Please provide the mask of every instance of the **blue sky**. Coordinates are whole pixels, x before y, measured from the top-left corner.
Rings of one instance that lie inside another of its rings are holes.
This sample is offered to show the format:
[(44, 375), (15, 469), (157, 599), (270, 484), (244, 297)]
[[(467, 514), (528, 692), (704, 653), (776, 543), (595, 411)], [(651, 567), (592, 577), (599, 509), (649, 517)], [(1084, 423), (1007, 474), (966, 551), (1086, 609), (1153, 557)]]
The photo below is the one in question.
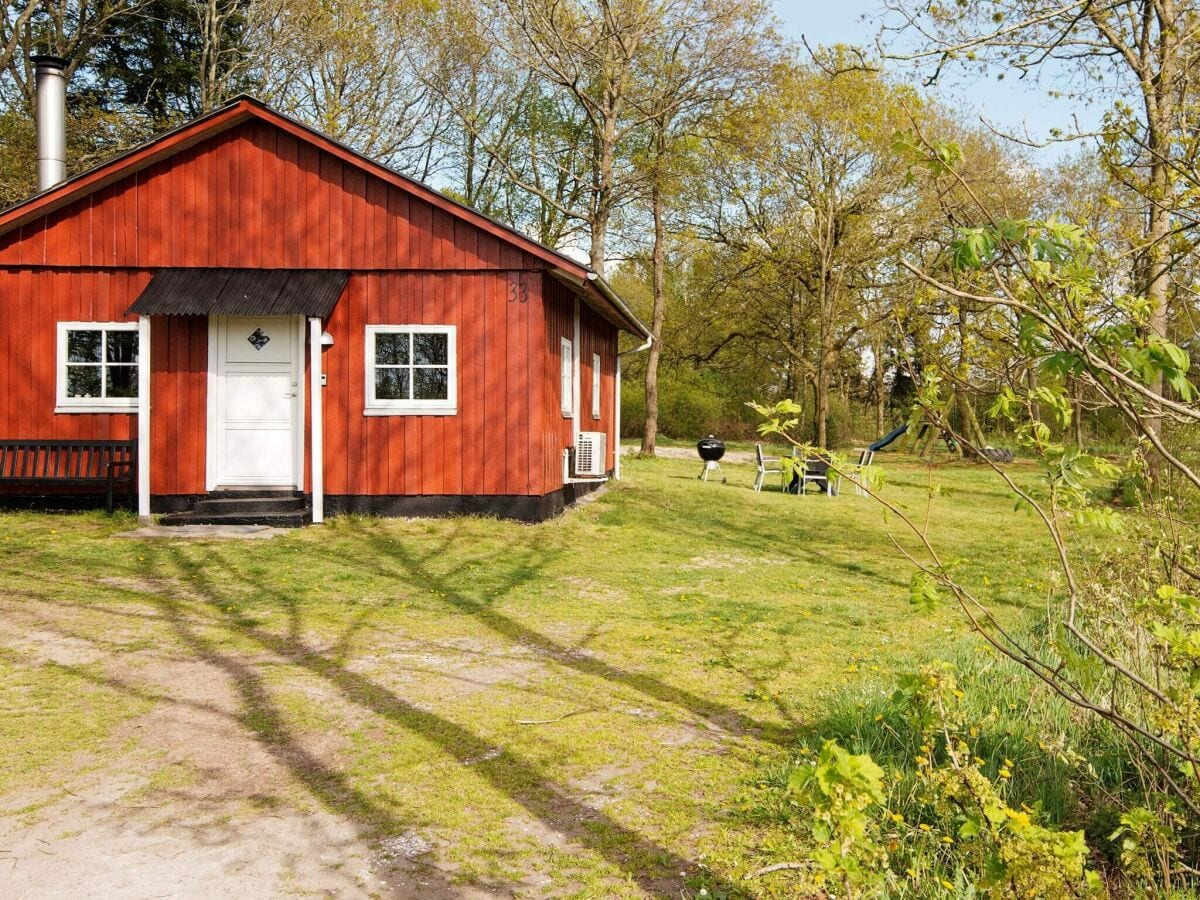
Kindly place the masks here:
[[(1102, 111), (1095, 107), (1086, 107), (1075, 101), (1048, 98), (1045, 87), (1011, 78), (1000, 81), (959, 70), (938, 89), (944, 100), (977, 120), (980, 115), (1000, 129), (1023, 135), (1027, 132), (1035, 140), (1044, 140), (1052, 127), (1072, 128), (1072, 116), (1077, 115), (1084, 128), (1094, 128)], [(803, 34), (811, 45), (840, 43), (857, 44), (873, 49), (878, 28), (877, 22), (861, 21), (864, 14), (875, 15), (883, 5), (877, 0), (774, 0), (776, 13), (782, 23), (784, 33), (798, 41)], [(1039, 156), (1052, 160), (1065, 151), (1060, 147), (1038, 151)]]

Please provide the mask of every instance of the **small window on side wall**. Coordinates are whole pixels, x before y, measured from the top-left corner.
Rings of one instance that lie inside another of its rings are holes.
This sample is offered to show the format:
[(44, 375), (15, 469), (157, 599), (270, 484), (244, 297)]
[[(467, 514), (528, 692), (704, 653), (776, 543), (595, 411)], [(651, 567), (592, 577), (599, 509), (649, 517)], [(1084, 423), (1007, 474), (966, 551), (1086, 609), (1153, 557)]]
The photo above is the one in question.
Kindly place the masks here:
[(428, 325), (373, 325), (366, 328), (365, 415), (450, 415), (457, 413), (456, 378), (456, 330), (454, 326)]
[(592, 388), (591, 392), (592, 418), (596, 420), (601, 419), (601, 359), (600, 355), (594, 353), (592, 359)]
[(136, 323), (109, 323), (63, 322), (58, 324), (57, 346), (56, 413), (127, 412), (136, 410), (138, 397), (138, 332)]
[(563, 417), (572, 417), (574, 413), (573, 366), (573, 349), (571, 340), (564, 338), (560, 338), (560, 377), (561, 411)]

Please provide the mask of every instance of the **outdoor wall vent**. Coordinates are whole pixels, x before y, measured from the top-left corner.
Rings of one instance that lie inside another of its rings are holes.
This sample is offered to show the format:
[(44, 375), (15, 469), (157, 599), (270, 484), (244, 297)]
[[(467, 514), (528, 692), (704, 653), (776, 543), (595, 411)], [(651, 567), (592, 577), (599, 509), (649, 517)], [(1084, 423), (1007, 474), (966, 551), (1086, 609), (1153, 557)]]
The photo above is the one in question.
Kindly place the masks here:
[(576, 475), (582, 477), (603, 477), (605, 473), (606, 447), (606, 432), (581, 432), (578, 436), (575, 458)]

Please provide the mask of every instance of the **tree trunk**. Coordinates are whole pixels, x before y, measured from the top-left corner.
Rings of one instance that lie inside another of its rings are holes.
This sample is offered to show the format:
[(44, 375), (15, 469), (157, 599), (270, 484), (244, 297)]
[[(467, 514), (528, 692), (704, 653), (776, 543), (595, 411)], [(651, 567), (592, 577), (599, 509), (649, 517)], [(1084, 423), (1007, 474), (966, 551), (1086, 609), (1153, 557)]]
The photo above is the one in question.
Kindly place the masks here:
[(1085, 443), (1083, 427), (1083, 386), (1079, 379), (1073, 379), (1073, 427), (1075, 446), (1082, 452), (1085, 447)]
[(653, 341), (649, 349), (645, 377), (645, 420), (641, 448), (641, 454), (655, 456), (658, 425), (658, 370), (661, 353), (661, 336), (665, 315), (665, 235), (663, 202), (660, 187), (656, 181), (652, 187), (651, 194), (654, 234), (652, 253), (652, 307), (651, 330)]
[(883, 358), (884, 348), (882, 342), (874, 342), (871, 347), (875, 362), (873, 376), (875, 411), (875, 429), (877, 438), (882, 437), (885, 432), (884, 422), (885, 414), (885, 366)]
[(607, 230), (611, 215), (615, 159), (616, 127), (615, 110), (605, 117), (602, 130), (595, 138), (597, 164), (593, 178), (594, 199), (591, 226), (591, 244), (589, 254), (591, 268), (602, 277), (605, 275)]
[(819, 449), (828, 449), (828, 423), (830, 384), (832, 362), (835, 357), (833, 350), (827, 345), (831, 342), (826, 338), (822, 337), (822, 346), (815, 385), (815, 399), (814, 420), (815, 442)]

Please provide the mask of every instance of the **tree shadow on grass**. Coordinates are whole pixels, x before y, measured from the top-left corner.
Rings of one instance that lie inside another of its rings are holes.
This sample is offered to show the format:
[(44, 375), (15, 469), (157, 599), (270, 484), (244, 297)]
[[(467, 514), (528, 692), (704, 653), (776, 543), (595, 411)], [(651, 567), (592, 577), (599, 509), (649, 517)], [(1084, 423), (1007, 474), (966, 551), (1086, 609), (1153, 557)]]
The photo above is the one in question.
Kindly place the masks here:
[(430, 564), (454, 543), (453, 535), (447, 536), (444, 545), (420, 554), (401, 543), (387, 540), (373, 529), (358, 527), (356, 535), (366, 552), (354, 553), (339, 547), (336, 558), (387, 579), (398, 579), (423, 591), (459, 612), (470, 616), (496, 634), (578, 673), (628, 689), (661, 703), (679, 708), (724, 730), (752, 733), (757, 738), (783, 746), (792, 742), (795, 723), (789, 720), (787, 725), (755, 719), (723, 703), (667, 683), (649, 674), (625, 669), (603, 661), (581, 647), (567, 645), (495, 609), (495, 601), (520, 585), (539, 577), (559, 553), (544, 550), (538, 558), (527, 552), (485, 601), (469, 596), (450, 579), (436, 573)]
[[(352, 703), (421, 737), (464, 765), (555, 833), (597, 854), (649, 894), (679, 893), (685, 888), (682, 873), (697, 874), (698, 865), (611, 819), (603, 812), (579, 802), (527, 760), (491, 744), (463, 726), (408, 701), (305, 641), (301, 605), (296, 596), (255, 585), (287, 611), (287, 633), (277, 634), (232, 612), (224, 588), (238, 585), (239, 575), (216, 547), (191, 557), (182, 553), (162, 562), (147, 551), (145, 565), (146, 576), (162, 579), (165, 561), (178, 570), (198, 602), (204, 603), (226, 633), (324, 680)], [(300, 748), (256, 667), (197, 628), (188, 613), (187, 604), (160, 593), (147, 594), (182, 645), (197, 658), (225, 674), (236, 688), (241, 706), (239, 721), (322, 803), (333, 810), (386, 832), (404, 828), (387, 809), (349, 784), (346, 778)], [(736, 894), (734, 886), (708, 880), (708, 887)], [(515, 583), (538, 573), (532, 565)]]

